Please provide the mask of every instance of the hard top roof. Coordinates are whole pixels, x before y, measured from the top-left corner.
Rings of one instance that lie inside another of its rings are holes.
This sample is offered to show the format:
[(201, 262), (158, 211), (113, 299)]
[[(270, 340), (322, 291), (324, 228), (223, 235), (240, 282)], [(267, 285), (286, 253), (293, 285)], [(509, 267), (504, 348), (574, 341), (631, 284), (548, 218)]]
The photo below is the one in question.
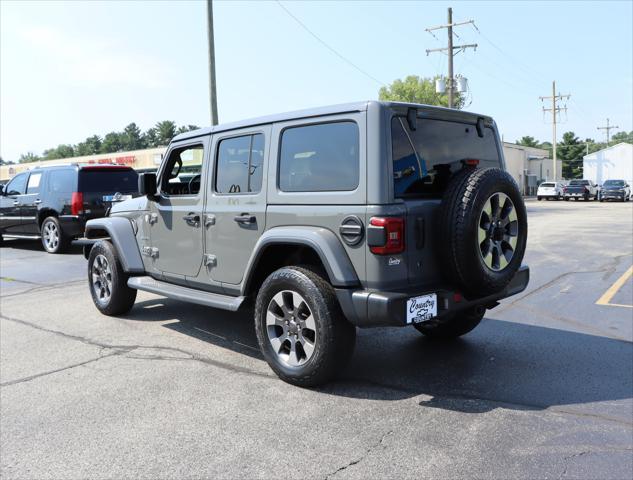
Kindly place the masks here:
[(174, 137), (173, 142), (224, 131), (297, 119), (356, 112), (366, 111), (372, 103), (387, 108), (403, 108), (414, 107), (424, 111), (436, 111), (457, 118), (463, 118), (482, 117), (490, 120), (489, 116), (458, 110), (435, 106), (397, 102), (365, 101), (361, 102), (346, 103), (300, 110), (280, 113), (222, 124), (210, 127), (206, 127), (180, 134)]

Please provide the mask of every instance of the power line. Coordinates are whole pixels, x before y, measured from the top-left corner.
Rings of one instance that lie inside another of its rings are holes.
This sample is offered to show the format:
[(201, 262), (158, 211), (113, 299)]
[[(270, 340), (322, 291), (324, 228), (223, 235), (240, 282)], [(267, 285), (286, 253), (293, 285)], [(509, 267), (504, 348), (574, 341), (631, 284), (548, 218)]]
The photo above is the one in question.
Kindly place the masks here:
[(431, 53), (438, 52), (446, 52), (448, 56), (448, 107), (453, 108), (454, 85), (453, 66), (453, 57), (461, 51), (464, 51), (469, 48), (477, 49), (477, 44), (473, 44), (453, 45), (453, 27), (468, 24), (474, 24), (474, 20), (470, 20), (459, 22), (453, 22), (452, 15), (452, 8), (448, 8), (448, 22), (446, 25), (442, 25), (426, 28), (425, 31), (435, 37), (433, 31), (443, 29), (447, 29), (448, 37), (448, 46), (443, 48), (428, 49), (426, 50), (427, 56)]
[(359, 72), (375, 82), (382, 86), (386, 86), (386, 84), (374, 77), (347, 58), (341, 54), (331, 46), (323, 40), (298, 18), (293, 14), (278, 0), (275, 2), (295, 21), (307, 32), (320, 43), (338, 57)]
[(552, 108), (547, 108), (543, 107), (543, 112), (552, 112), (553, 138), (553, 180), (556, 180), (557, 156), (557, 137), (556, 133), (557, 115), (560, 111), (567, 111), (566, 104), (563, 108), (558, 106), (559, 100), (571, 98), (569, 94), (566, 95), (556, 94), (556, 88), (555, 81), (552, 82), (552, 96), (543, 96), (539, 97), (541, 101), (548, 100), (552, 100)]
[(614, 126), (610, 125), (610, 121), (608, 117), (607, 119), (606, 126), (601, 127), (597, 127), (598, 130), (604, 130), (606, 131), (607, 143), (607, 148), (609, 147), (610, 137), (610, 131), (613, 129), (621, 128), (618, 126)]

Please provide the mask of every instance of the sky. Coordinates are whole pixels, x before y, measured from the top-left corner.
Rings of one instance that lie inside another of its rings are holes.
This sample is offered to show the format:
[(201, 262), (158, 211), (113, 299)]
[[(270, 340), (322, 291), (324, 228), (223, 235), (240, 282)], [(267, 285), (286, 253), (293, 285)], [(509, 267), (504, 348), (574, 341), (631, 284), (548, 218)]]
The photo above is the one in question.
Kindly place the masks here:
[[(467, 77), (470, 89), (468, 110), (493, 115), (506, 142), (530, 135), (544, 142), (552, 139), (551, 114), (544, 114), (539, 96), (552, 95), (552, 81), (556, 79), (557, 93), (571, 94), (557, 132), (574, 131), (579, 137), (604, 140), (604, 132), (596, 130), (609, 120), (621, 130), (633, 131), (633, 1), (523, 2), (519, 1), (467, 2), (377, 1), (282, 1), (283, 6), (321, 40), (310, 34), (275, 1), (214, 1), (214, 14), (218, 105), (220, 123), (285, 111), (360, 100), (377, 99), (380, 86), (411, 74), (430, 77), (447, 72), (447, 56), (437, 53), (426, 56), (426, 49), (446, 46), (446, 30), (435, 32), (436, 39), (423, 29), (446, 23), (447, 7), (452, 6), (454, 22), (473, 19), (479, 31), (468, 25), (456, 27), (455, 43), (477, 43), (479, 47), (455, 55), (455, 72)], [(144, 131), (163, 119), (202, 126), (210, 124), (205, 1), (111, 1), (39, 2), (0, 0), (0, 156), (15, 161), (26, 152), (40, 153), (59, 144), (75, 144), (92, 135), (118, 131), (135, 121)]]

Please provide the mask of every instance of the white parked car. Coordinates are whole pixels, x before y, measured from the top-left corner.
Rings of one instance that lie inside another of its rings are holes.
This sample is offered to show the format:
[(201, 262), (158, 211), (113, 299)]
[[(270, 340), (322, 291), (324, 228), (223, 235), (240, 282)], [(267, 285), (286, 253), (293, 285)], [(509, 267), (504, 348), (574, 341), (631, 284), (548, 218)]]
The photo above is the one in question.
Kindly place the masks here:
[(544, 182), (539, 185), (537, 192), (537, 198), (539, 201), (544, 198), (548, 200), (553, 199), (560, 200), (563, 196), (563, 184), (559, 182)]

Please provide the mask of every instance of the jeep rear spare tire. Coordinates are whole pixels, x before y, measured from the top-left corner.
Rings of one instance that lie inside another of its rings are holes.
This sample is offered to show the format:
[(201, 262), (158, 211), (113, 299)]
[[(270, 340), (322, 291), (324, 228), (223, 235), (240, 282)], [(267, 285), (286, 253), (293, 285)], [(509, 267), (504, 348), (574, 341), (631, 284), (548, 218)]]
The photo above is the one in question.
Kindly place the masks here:
[(507, 172), (497, 169), (465, 168), (454, 176), (444, 194), (439, 214), (439, 242), (443, 265), (449, 281), (468, 295), (481, 296), (490, 295), (503, 290), (511, 280), (521, 265), (526, 246), (527, 234), (527, 219), (525, 206), (515, 181)]

